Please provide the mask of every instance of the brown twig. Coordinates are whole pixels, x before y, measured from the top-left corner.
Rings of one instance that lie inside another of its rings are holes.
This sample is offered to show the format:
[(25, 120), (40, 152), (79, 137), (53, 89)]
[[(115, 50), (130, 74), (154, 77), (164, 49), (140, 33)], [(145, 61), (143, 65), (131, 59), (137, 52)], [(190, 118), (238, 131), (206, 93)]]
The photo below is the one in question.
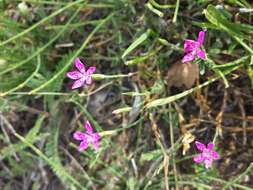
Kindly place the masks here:
[(246, 145), (247, 141), (247, 136), (246, 132), (247, 122), (245, 119), (246, 117), (246, 113), (244, 107), (244, 101), (240, 94), (241, 93), (237, 90), (234, 91), (234, 92), (236, 96), (238, 99), (238, 105), (243, 119), (242, 120), (243, 136), (243, 145)]
[(218, 130), (218, 134), (222, 137), (222, 130), (221, 126), (224, 113), (225, 107), (226, 109), (228, 95), (227, 91), (225, 88), (224, 93), (223, 100), (220, 111), (217, 115), (215, 119), (216, 123), (216, 129)]

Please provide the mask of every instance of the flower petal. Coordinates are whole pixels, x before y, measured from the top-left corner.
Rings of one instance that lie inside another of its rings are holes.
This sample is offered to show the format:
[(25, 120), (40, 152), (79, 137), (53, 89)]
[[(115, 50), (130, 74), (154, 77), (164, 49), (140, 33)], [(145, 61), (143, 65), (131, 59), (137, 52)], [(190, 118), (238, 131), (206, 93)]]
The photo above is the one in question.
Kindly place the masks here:
[(198, 150), (203, 151), (206, 147), (206, 146), (198, 141), (195, 141), (195, 144)]
[(79, 146), (79, 151), (83, 151), (83, 150), (87, 149), (89, 144), (87, 144), (89, 143), (85, 140), (81, 142)]
[(98, 142), (100, 140), (101, 136), (100, 137), (99, 133), (94, 133), (93, 136), (93, 141)]
[(189, 62), (194, 60), (195, 59), (195, 55), (193, 53), (189, 53), (185, 55), (182, 60), (183, 63)]
[(218, 160), (219, 158), (219, 157), (218, 153), (214, 151), (210, 151), (210, 153), (213, 159)]
[(72, 89), (75, 89), (80, 87), (84, 85), (85, 80), (82, 78), (80, 79), (79, 79), (73, 83), (75, 84), (72, 85)]
[(92, 142), (92, 144), (95, 150), (97, 151), (99, 148), (99, 143), (97, 142)]
[(205, 164), (205, 168), (207, 169), (211, 167), (212, 165), (212, 159), (210, 158), (206, 158), (204, 162)]
[(91, 75), (87, 75), (86, 78), (86, 84), (89, 85), (92, 83), (92, 79)]
[(87, 71), (87, 75), (91, 75), (92, 74), (96, 71), (96, 67), (94, 65), (93, 67), (89, 67), (89, 69)]
[(202, 154), (199, 154), (199, 155), (193, 158), (194, 162), (196, 163), (200, 163), (204, 161), (204, 156), (203, 158)]
[(195, 40), (186, 39), (184, 42), (184, 52), (187, 53), (192, 52), (197, 46), (198, 48), (198, 42), (194, 41)]
[(77, 131), (73, 134), (73, 138), (76, 140), (80, 140), (78, 141), (82, 140), (86, 139), (86, 138), (85, 134), (79, 131)]
[(215, 145), (214, 144), (210, 142), (209, 144), (208, 142), (207, 149), (210, 151), (212, 151)]
[(197, 40), (200, 44), (201, 46), (204, 42), (205, 36), (205, 32), (204, 31), (200, 31), (198, 35), (198, 40)]
[(82, 73), (84, 74), (85, 72), (85, 66), (84, 65), (79, 58), (76, 58), (75, 61), (75, 65), (78, 70)]
[(86, 129), (88, 133), (92, 133), (93, 131), (93, 129), (89, 121), (86, 121), (85, 125), (85, 129)]
[(200, 49), (199, 49), (197, 53), (198, 57), (202, 59), (203, 60), (207, 59), (206, 58), (206, 56), (205, 51), (204, 51)]
[(65, 75), (69, 78), (74, 79), (80, 79), (82, 77), (82, 73), (81, 73), (77, 71), (72, 71), (70, 72), (69, 72)]

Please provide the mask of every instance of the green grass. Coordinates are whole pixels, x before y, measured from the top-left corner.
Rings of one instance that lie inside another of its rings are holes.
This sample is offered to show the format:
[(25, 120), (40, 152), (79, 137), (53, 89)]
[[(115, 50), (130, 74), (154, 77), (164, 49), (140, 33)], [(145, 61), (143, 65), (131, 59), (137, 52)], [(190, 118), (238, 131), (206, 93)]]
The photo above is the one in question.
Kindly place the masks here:
[[(184, 188), (201, 190), (208, 189), (253, 189), (252, 162), (252, 124), (253, 50), (252, 46), (253, 32), (252, 2), (248, 0), (223, 1), (223, 8), (219, 4), (205, 0), (151, 0), (147, 1), (133, 0), (24, 0), (0, 0), (0, 185), (1, 189), (89, 189), (128, 190), (180, 189)], [(168, 89), (167, 73), (174, 64), (180, 64), (183, 56), (183, 43), (185, 39), (196, 39), (201, 27), (206, 28), (207, 32), (204, 46), (208, 56), (207, 62), (199, 62), (201, 74), (198, 81), (190, 88)], [(192, 159), (197, 153), (193, 142), (186, 155), (182, 155), (183, 139), (186, 132), (193, 134), (196, 139), (207, 143), (213, 140), (222, 159), (215, 162), (210, 170), (205, 170), (203, 165), (195, 165)], [(79, 90), (70, 90), (71, 80), (66, 78), (66, 72), (72, 69), (75, 57), (79, 57), (89, 66), (95, 65), (97, 70), (93, 77), (94, 81), (92, 85)], [(74, 131), (83, 129), (83, 122), (88, 119), (101, 135), (100, 148), (96, 153), (91, 147), (82, 153), (78, 153), (78, 143), (71, 137)], [(20, 10), (21, 1), (26, 8)], [(240, 170), (235, 165), (243, 165)], [(116, 109), (118, 114), (111, 114)]]

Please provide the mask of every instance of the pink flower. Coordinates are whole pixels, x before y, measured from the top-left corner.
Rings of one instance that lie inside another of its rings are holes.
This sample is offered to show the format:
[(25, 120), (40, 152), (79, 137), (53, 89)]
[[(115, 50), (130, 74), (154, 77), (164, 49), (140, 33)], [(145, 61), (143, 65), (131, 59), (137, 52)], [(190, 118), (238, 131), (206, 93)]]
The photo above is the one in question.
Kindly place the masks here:
[(79, 146), (79, 151), (82, 151), (88, 148), (89, 144), (93, 145), (94, 149), (98, 151), (99, 145), (98, 143), (101, 137), (100, 137), (99, 133), (93, 133), (93, 129), (89, 121), (86, 121), (85, 126), (87, 132), (85, 133), (78, 131), (77, 131), (73, 134), (73, 138), (76, 140), (81, 141), (80, 145)]
[(194, 60), (196, 56), (204, 60), (206, 59), (205, 51), (202, 50), (201, 47), (203, 45), (205, 36), (205, 31), (200, 31), (198, 35), (198, 37), (197, 41), (191, 40), (190, 39), (186, 39), (184, 42), (184, 50), (185, 54), (182, 60), (183, 63), (189, 62)]
[(86, 83), (88, 85), (90, 85), (92, 82), (92, 74), (96, 71), (96, 67), (89, 67), (87, 71), (86, 72), (84, 64), (80, 61), (80, 60), (78, 57), (75, 61), (75, 67), (78, 69), (67, 73), (67, 76), (68, 78), (76, 80), (72, 86), (72, 89), (74, 89), (78, 88), (82, 86)]
[(214, 144), (213, 143), (209, 143), (207, 146), (207, 147), (203, 144), (197, 141), (196, 140), (195, 144), (198, 150), (202, 152), (198, 155), (199, 156), (194, 157), (194, 161), (195, 163), (199, 163), (204, 162), (206, 170), (207, 169), (212, 166), (212, 161), (213, 159), (218, 160), (219, 158), (219, 157), (218, 153), (213, 150), (214, 146)]

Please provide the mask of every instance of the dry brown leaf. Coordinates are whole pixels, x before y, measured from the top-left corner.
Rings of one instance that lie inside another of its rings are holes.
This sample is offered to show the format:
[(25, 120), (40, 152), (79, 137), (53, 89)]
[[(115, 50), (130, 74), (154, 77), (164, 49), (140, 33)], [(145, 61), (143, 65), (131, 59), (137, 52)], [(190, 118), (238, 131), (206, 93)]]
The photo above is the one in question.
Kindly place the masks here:
[(179, 62), (181, 63), (177, 63), (172, 66), (167, 73), (167, 77), (166, 77), (169, 88), (173, 86), (177, 87), (181, 87), (184, 86), (187, 88), (191, 88), (194, 84), (196, 80), (199, 76), (199, 65), (197, 64), (187, 63), (183, 63)]
[(182, 154), (185, 155), (185, 154), (190, 148), (190, 143), (191, 143), (195, 140), (195, 136), (193, 135), (189, 132), (188, 132), (184, 134), (183, 137), (182, 141), (183, 145), (183, 149)]

